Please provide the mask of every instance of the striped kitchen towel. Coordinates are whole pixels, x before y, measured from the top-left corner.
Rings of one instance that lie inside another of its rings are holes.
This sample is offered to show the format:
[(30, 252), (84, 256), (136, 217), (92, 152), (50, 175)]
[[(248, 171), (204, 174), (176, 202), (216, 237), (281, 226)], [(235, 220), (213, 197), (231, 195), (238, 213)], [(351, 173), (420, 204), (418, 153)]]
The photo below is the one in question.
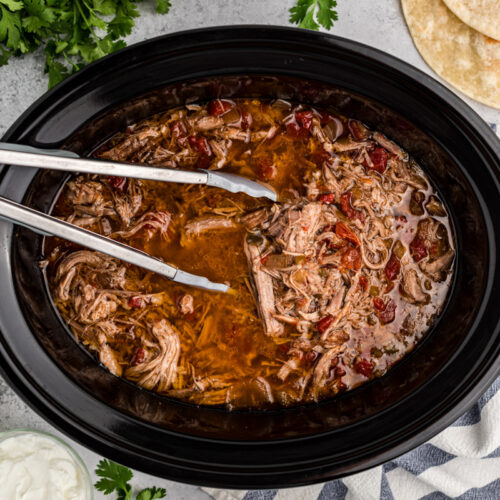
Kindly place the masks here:
[[(277, 490), (257, 490), (249, 491), (202, 488), (216, 500), (442, 500), (449, 499), (472, 500), (500, 500), (500, 376), (490, 388), (473, 407), (453, 424), (428, 442), (408, 453), (385, 464), (345, 478), (311, 486)], [(500, 138), (500, 125), (491, 124), (492, 127)]]
[(277, 490), (258, 490), (250, 491), (204, 488), (204, 490), (216, 500), (423, 500), (441, 500), (448, 499), (473, 500), (500, 500), (500, 376), (490, 388), (473, 407), (453, 424), (428, 442), (408, 453), (388, 463), (345, 478), (311, 486)]

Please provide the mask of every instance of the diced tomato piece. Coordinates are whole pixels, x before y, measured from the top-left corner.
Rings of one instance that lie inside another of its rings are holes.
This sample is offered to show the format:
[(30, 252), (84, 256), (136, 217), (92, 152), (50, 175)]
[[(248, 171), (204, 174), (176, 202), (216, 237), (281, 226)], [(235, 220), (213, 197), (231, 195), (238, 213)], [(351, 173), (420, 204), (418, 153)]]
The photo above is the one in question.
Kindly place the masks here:
[(317, 201), (318, 201), (325, 204), (333, 204), (335, 201), (335, 194), (333, 193), (330, 193), (326, 194), (322, 194), (318, 196)]
[(365, 276), (361, 275), (359, 279), (359, 284), (363, 291), (365, 291), (367, 288), (368, 284), (368, 280)]
[(258, 160), (257, 164), (256, 173), (260, 180), (268, 181), (272, 179), (276, 176), (277, 172), (277, 168), (276, 167), (271, 159), (267, 157), (263, 157)]
[(385, 324), (392, 322), (395, 318), (396, 303), (395, 305), (395, 303), (391, 298), (386, 305), (383, 311), (380, 312), (378, 316), (379, 316), (380, 321)]
[(286, 343), (287, 344), (281, 344), (278, 346), (279, 350), (287, 354), (290, 349), (290, 344)]
[(351, 198), (352, 194), (351, 191), (350, 191), (343, 193), (341, 196), (341, 207), (342, 211), (347, 217), (351, 218), (352, 207), (351, 206)]
[(196, 163), (196, 167), (200, 169), (208, 169), (211, 163), (210, 158), (210, 157), (205, 154), (201, 154), (198, 159)]
[(208, 113), (212, 116), (217, 116), (222, 115), (229, 111), (233, 107), (232, 103), (226, 100), (217, 99), (209, 102), (207, 108)]
[(311, 350), (313, 351), (309, 351), (306, 355), (306, 361), (310, 363), (313, 363), (317, 359), (319, 354), (318, 353), (317, 351)]
[(131, 360), (131, 365), (134, 366), (143, 363), (145, 359), (145, 350), (142, 348), (137, 348), (134, 353)]
[(361, 124), (361, 123), (356, 120), (349, 119), (348, 124), (348, 128), (350, 132), (354, 139), (358, 140), (362, 140), (366, 137), (366, 133), (364, 128)]
[(377, 147), (368, 153), (369, 156), (374, 166), (370, 166), (366, 161), (362, 162), (365, 167), (375, 170), (380, 173), (384, 173), (387, 165), (388, 155), (386, 150), (381, 147)]
[(202, 136), (188, 136), (188, 140), (191, 146), (199, 153), (203, 155), (210, 156), (212, 153), (208, 142), (206, 138)]
[(247, 130), (251, 127), (253, 120), (253, 118), (251, 114), (247, 111), (243, 111), (241, 114), (241, 127), (243, 130)]
[(425, 242), (420, 236), (416, 236), (410, 244), (409, 246), (411, 255), (412, 255), (414, 262), (418, 262), (428, 255), (428, 253)]
[(107, 179), (108, 185), (114, 190), (122, 194), (127, 190), (128, 184), (128, 179), (124, 177), (110, 176)]
[(297, 140), (302, 140), (306, 139), (309, 135), (309, 134), (308, 130), (302, 127), (298, 124), (294, 122), (289, 122), (286, 126), (287, 135), (291, 137), (292, 139)]
[(316, 325), (319, 332), (322, 334), (328, 330), (334, 319), (335, 318), (331, 315), (327, 315), (318, 321)]
[(336, 235), (340, 238), (348, 241), (352, 243), (356, 246), (359, 246), (359, 241), (355, 233), (343, 223), (342, 222), (338, 222), (335, 226), (335, 231)]
[(297, 123), (303, 128), (307, 130), (310, 130), (312, 125), (312, 120), (314, 116), (312, 112), (313, 111), (303, 111), (299, 112), (296, 112), (294, 116)]
[(371, 361), (364, 358), (362, 358), (356, 362), (353, 366), (356, 372), (360, 373), (366, 377), (370, 377), (372, 374), (374, 366)]
[(399, 274), (400, 270), (400, 262), (398, 258), (393, 253), (390, 258), (386, 265), (385, 270), (386, 277), (390, 280), (394, 280)]
[(359, 210), (354, 209), (351, 204), (352, 192), (348, 191), (341, 195), (341, 207), (342, 211), (349, 219), (353, 220), (357, 219), (364, 223), (365, 217), (364, 213)]
[(382, 311), (384, 310), (386, 306), (384, 302), (381, 298), (377, 297), (376, 297), (373, 299), (374, 307), (380, 311)]
[(339, 378), (345, 375), (346, 373), (345, 369), (341, 366), (337, 366), (335, 372), (335, 373), (336, 378)]
[(359, 270), (361, 266), (361, 255), (358, 249), (351, 247), (347, 247), (342, 256), (341, 262), (343, 266), (348, 269), (355, 271)]
[(141, 308), (145, 306), (145, 302), (143, 300), (140, 296), (131, 296), (128, 300), (128, 305), (133, 308)]

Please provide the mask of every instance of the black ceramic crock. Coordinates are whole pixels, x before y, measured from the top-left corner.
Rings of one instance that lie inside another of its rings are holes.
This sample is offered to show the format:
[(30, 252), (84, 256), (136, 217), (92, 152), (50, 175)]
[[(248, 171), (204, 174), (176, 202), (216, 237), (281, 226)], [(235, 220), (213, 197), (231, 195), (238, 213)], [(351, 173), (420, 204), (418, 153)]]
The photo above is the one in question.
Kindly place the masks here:
[[(363, 470), (393, 458), (426, 441), (459, 417), (492, 382), (498, 373), (500, 274), (496, 261), (500, 238), (499, 143), (490, 128), (462, 101), (430, 77), (403, 62), (369, 47), (328, 35), (283, 28), (243, 26), (192, 31), (160, 37), (128, 48), (85, 68), (42, 97), (10, 128), (3, 140), (41, 147), (65, 147), (86, 155), (109, 136), (133, 122), (187, 100), (245, 96), (282, 97), (331, 108), (361, 120), (399, 142), (420, 162), (448, 205), (456, 235), (457, 253), (455, 280), (444, 312), (419, 347), (384, 377), (354, 391), (320, 404), (266, 412), (236, 412), (192, 406), (153, 394), (110, 374), (74, 341), (53, 307), (39, 263), (43, 239), (27, 230), (0, 223), (0, 273), (3, 293), (0, 303), (0, 352), (2, 373), (19, 395), (44, 418), (73, 438), (105, 456), (145, 472), (185, 482), (226, 487), (256, 488), (290, 486), (322, 481)], [(0, 194), (48, 212), (66, 177), (60, 173), (3, 167)]]

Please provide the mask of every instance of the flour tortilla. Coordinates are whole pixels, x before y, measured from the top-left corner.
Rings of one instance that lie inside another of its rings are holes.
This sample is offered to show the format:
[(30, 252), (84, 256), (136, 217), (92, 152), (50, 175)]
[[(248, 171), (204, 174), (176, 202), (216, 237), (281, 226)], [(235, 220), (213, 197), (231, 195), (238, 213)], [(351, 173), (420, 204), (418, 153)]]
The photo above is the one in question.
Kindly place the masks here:
[(412, 37), (417, 48), (428, 65), (441, 77), (466, 95), (500, 110), (500, 42), (484, 35), (471, 28), (458, 19), (446, 6), (442, 0), (402, 0), (403, 11)]
[(500, 0), (444, 0), (445, 3), (452, 12), (466, 24), (485, 35), (500, 41)]

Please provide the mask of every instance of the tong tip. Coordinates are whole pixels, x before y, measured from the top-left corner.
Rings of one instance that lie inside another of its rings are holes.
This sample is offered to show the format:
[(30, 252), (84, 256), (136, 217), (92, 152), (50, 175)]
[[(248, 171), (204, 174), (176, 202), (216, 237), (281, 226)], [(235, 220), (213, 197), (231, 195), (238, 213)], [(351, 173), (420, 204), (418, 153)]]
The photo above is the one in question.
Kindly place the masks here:
[(226, 292), (230, 291), (230, 287), (226, 284), (212, 282), (206, 278), (201, 276), (194, 275), (178, 269), (172, 279), (173, 281), (184, 284), (201, 288), (212, 291), (222, 292)]

